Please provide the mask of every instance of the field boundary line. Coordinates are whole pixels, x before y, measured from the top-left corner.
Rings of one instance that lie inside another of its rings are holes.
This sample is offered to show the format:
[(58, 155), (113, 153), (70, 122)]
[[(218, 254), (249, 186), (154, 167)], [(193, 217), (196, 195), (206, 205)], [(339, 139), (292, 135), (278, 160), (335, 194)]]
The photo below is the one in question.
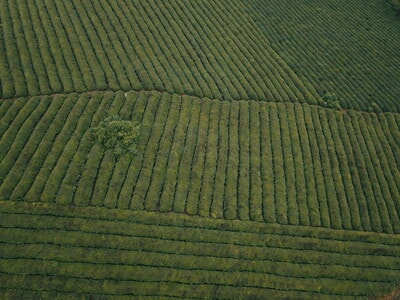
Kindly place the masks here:
[(234, 232), (281, 235), (287, 235), (295, 237), (314, 238), (328, 240), (344, 241), (348, 242), (356, 240), (361, 243), (374, 244), (386, 244), (387, 238), (391, 241), (390, 245), (400, 245), (400, 234), (382, 233), (367, 231), (363, 231), (336, 229), (298, 225), (286, 225), (253, 221), (214, 219), (215, 218), (189, 216), (183, 213), (168, 213), (128, 210), (100, 207), (74, 207), (64, 206), (52, 203), (30, 203), (0, 200), (0, 214), (15, 214), (44, 215), (57, 217), (74, 218), (85, 218), (100, 221), (114, 221), (139, 223), (145, 225), (153, 224), (152, 220), (158, 220), (157, 226), (195, 228), (199, 229)]
[[(80, 96), (85, 94), (92, 95), (100, 93), (114, 93), (121, 92), (126, 93), (130, 92), (143, 93), (152, 93), (167, 94), (171, 96), (176, 95), (183, 97), (187, 97), (196, 98), (200, 100), (204, 99), (215, 100), (222, 102), (250, 101), (254, 101), (258, 103), (284, 103), (296, 104), (304, 106), (317, 107), (321, 109), (334, 110), (330, 108), (324, 107), (320, 105), (303, 102), (284, 101), (282, 102), (248, 99), (234, 99), (230, 100), (226, 99), (211, 98), (205, 97), (200, 97), (196, 95), (188, 94), (171, 93), (167, 91), (155, 89), (143, 89), (137, 90), (133, 89), (127, 90), (119, 89), (115, 90), (109, 89), (105, 89), (103, 90), (91, 90), (80, 92), (75, 91), (68, 93), (58, 93), (35, 95), (31, 95), (9, 98), (0, 98), (0, 103), (6, 101), (14, 101), (18, 99), (30, 99), (34, 97), (41, 97), (48, 96), (52, 97), (59, 96), (68, 96), (74, 94), (76, 94)], [(360, 110), (352, 109), (340, 109), (339, 112), (346, 113), (352, 111), (359, 113), (363, 113), (371, 115), (378, 115), (391, 114), (400, 116), (400, 112), (388, 111), (376, 112), (372, 112)]]

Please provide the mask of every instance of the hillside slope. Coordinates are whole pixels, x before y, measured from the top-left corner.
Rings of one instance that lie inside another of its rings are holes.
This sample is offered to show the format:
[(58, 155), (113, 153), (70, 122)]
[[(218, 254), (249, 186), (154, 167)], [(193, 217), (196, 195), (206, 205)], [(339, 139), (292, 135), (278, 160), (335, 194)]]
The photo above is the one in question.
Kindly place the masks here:
[[(0, 289), (5, 298), (94, 298), (343, 299), (364, 299), (369, 296), (387, 294), (400, 282), (400, 159), (399, 69), (400, 21), (385, 1), (367, 0), (299, 1), (294, 11), (292, 1), (213, 0), (163, 1), (145, 0), (97, 1), (5, 0), (0, 2)], [(115, 115), (141, 124), (137, 155), (117, 158), (94, 142), (91, 129), (108, 115)]]
[(0, 39), (0, 65), (3, 74), (1, 90), (2, 98), (111, 89), (115, 90), (154, 90), (227, 100), (251, 99), (256, 100), (318, 102), (318, 96), (310, 86), (305, 86), (269, 45), (268, 40), (245, 13), (241, 1), (145, 1), (129, 0), (116, 2), (103, 0), (92, 2), (78, 1), (3, 1), (1, 7), (3, 35)]
[[(247, 220), (262, 222), (394, 233), (400, 233), (400, 149), (399, 137), (400, 115), (392, 113), (371, 114), (352, 111), (336, 111), (306, 104), (241, 101), (230, 102), (155, 92), (133, 92), (78, 94), (25, 98), (3, 101), (0, 107), (2, 113), (0, 131), (3, 137), (0, 142), (0, 198), (21, 201), (56, 203), (63, 205), (98, 206), (126, 209), (184, 213), (208, 217)], [(108, 114), (117, 115), (142, 124), (142, 131), (138, 144), (139, 154), (134, 157), (125, 156), (117, 161), (110, 151), (104, 151), (99, 144), (95, 144), (90, 129)]]
[(384, 235), (293, 226), (257, 224), (250, 222), (219, 221), (182, 215), (136, 212), (99, 208), (65, 208), (53, 205), (30, 205), (7, 202), (0, 202), (0, 279), (0, 288), (4, 296), (55, 298), (63, 299), (81, 297), (89, 294), (94, 297), (169, 298), (202, 299), (206, 298), (237, 299), (357, 299), (391, 290), (393, 284), (400, 280), (399, 267), (400, 236), (396, 235)]
[(291, 0), (280, 1), (276, 0), (270, 1), (251, 0), (246, 1), (249, 13), (270, 42), (270, 46), (290, 67), (301, 80), (311, 83), (321, 96), (327, 91), (336, 93), (339, 97), (342, 107), (360, 110), (381, 111), (400, 111), (400, 86), (397, 81), (400, 76), (400, 20), (393, 10), (389, 1), (330, 1), (308, 0), (298, 1), (294, 7)]

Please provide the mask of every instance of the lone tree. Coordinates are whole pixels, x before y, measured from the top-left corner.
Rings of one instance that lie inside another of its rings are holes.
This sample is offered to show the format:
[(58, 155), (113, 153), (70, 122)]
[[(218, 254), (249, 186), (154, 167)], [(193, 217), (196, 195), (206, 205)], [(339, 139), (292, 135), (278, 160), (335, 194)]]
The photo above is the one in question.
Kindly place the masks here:
[(94, 137), (97, 142), (103, 145), (105, 149), (109, 149), (112, 150), (114, 155), (118, 158), (126, 153), (133, 154), (137, 154), (137, 142), (140, 132), (140, 125), (133, 123), (132, 121), (124, 120), (120, 117), (116, 115), (107, 117), (96, 126), (92, 128), (92, 132)]
[(324, 102), (323, 101), (322, 106), (327, 107), (325, 108), (330, 108), (338, 110), (342, 109), (341, 108), (341, 107), (338, 95), (336, 93), (330, 92), (326, 92), (322, 98)]

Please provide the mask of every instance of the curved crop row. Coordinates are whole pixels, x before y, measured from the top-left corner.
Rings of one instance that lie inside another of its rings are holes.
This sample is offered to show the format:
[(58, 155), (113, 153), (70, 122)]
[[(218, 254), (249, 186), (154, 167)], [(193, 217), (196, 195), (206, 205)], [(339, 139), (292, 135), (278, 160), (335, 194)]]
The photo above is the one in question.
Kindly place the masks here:
[(344, 108), (373, 111), (389, 111), (396, 112), (400, 111), (399, 101), (400, 97), (400, 90), (396, 80), (399, 76), (399, 70), (398, 66), (400, 59), (398, 49), (400, 45), (398, 19), (391, 10), (389, 5), (380, 2), (368, 1), (361, 2), (357, 1), (323, 1), (316, 4), (305, 1), (298, 2), (295, 6), (289, 1), (264, 1), (254, 0), (247, 3), (249, 13), (268, 39), (272, 48), (280, 55), (303, 82), (309, 82), (318, 92), (323, 97), (326, 92), (334, 92), (339, 96), (340, 104)]
[[(4, 132), (1, 141), (0, 161), (2, 179), (0, 190), (1, 197), (13, 200), (41, 201), (90, 206), (183, 213), (216, 218), (247, 220), (272, 223), (394, 233), (400, 230), (399, 216), (400, 212), (398, 156), (400, 152), (398, 128), (399, 118), (397, 114), (371, 114), (352, 111), (344, 112), (293, 103), (273, 103), (249, 101), (221, 101), (154, 92), (74, 94), (68, 97), (21, 99), (3, 108), (16, 117), (11, 119), (4, 113), (2, 121), (12, 124)], [(135, 157), (126, 156), (117, 161), (110, 151), (104, 151), (100, 145), (94, 143), (88, 129), (108, 114), (116, 114), (141, 123), (142, 127), (138, 145), (139, 152)], [(11, 136), (18, 137), (14, 142)]]
[[(0, 277), (7, 281), (0, 286), (4, 293), (14, 294), (17, 288), (23, 293), (43, 292), (74, 293), (75, 284), (86, 284), (81, 293), (94, 295), (167, 296), (184, 297), (190, 288), (190, 297), (229, 297), (234, 295), (276, 297), (300, 296), (305, 299), (326, 299), (364, 297), (371, 294), (387, 292), (399, 279), (398, 267), (400, 263), (397, 254), (400, 242), (395, 236), (379, 236), (373, 233), (365, 234), (364, 238), (375, 240), (367, 242), (355, 241), (360, 238), (359, 233), (340, 231), (330, 232), (315, 228), (274, 226), (264, 224), (258, 226), (252, 222), (242, 222), (234, 224), (203, 218), (200, 223), (193, 217), (155, 213), (126, 213), (116, 217), (111, 210), (83, 208), (67, 211), (51, 205), (31, 207), (20, 205), (16, 206), (1, 202), (0, 207), (0, 247), (1, 251)], [(384, 244), (389, 239), (392, 245)], [(342, 234), (348, 236), (341, 241)], [(152, 284), (156, 289), (149, 289)]]
[[(298, 3), (298, 10), (286, 3), (252, 1), (246, 4), (236, 1), (228, 3), (210, 0), (199, 2), (173, 2), (157, 4), (150, 0), (146, 2), (127, 0), (115, 3), (104, 0), (81, 5), (77, 0), (66, 3), (57, 3), (45, 0), (2, 2), (2, 29), (0, 52), (0, 67), (2, 71), (1, 98), (12, 98), (22, 96), (102, 90), (155, 90), (225, 100), (251, 100), (307, 102), (313, 104), (322, 104), (325, 92), (332, 92), (338, 95), (342, 107), (360, 110), (398, 111), (399, 90), (395, 81), (399, 56), (395, 50), (400, 42), (394, 38), (398, 29), (396, 16), (386, 17), (390, 8), (368, 2), (362, 10), (356, 1), (341, 3), (339, 13), (337, 7), (323, 2), (316, 8), (308, 3)], [(361, 11), (368, 16), (363, 22), (355, 23), (353, 13)], [(382, 50), (382, 41), (391, 40)], [(274, 18), (264, 17), (265, 13), (272, 13)], [(320, 26), (322, 20), (330, 20), (324, 26)], [(355, 28), (347, 35), (348, 27)], [(386, 75), (381, 77), (383, 68)], [(292, 26), (293, 22), (302, 26)], [(333, 36), (326, 41), (325, 36)]]
[(2, 79), (1, 98), (13, 98), (23, 96), (105, 90), (155, 90), (223, 100), (240, 100), (285, 101), (318, 103), (320, 98), (312, 87), (306, 86), (280, 57), (272, 49), (262, 33), (243, 10), (242, 4), (237, 1), (230, 4), (213, 1), (189, 2), (174, 1), (160, 4), (150, 0), (146, 1), (126, 0), (116, 3), (103, 0), (92, 3), (81, 3), (77, 0), (66, 3), (58, 3), (44, 0), (14, 2), (6, 0), (2, 5), (2, 25), (4, 32), (0, 39), (4, 42), (0, 48), (0, 66), (5, 75)]

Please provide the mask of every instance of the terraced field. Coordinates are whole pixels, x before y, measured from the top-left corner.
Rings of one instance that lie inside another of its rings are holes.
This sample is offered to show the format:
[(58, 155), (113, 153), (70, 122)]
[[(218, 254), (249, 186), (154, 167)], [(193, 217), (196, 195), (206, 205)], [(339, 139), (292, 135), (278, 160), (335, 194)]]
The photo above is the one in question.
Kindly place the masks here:
[(334, 92), (339, 96), (342, 107), (359, 110), (399, 112), (400, 87), (397, 80), (400, 76), (400, 42), (398, 38), (400, 31), (398, 24), (398, 16), (392, 12), (391, 1), (309, 1), (304, 0), (299, 2), (294, 7), (292, 1), (270, 1), (250, 0), (248, 5), (253, 7), (248, 10), (270, 42), (270, 45), (300, 78), (311, 83), (321, 96), (326, 91)]
[[(4, 101), (0, 107), (3, 117), (0, 171), (0, 198), (84, 206), (102, 206), (113, 208), (184, 213), (206, 217), (248, 220), (274, 223), (394, 233), (400, 233), (400, 221), (398, 215), (400, 211), (400, 163), (399, 132), (400, 116), (396, 114), (372, 114), (352, 111), (342, 112), (302, 104), (247, 101), (231, 102), (156, 92), (100, 93), (11, 100)], [(99, 144), (95, 144), (89, 128), (105, 117), (106, 113), (117, 114), (143, 125), (139, 143), (139, 154), (133, 158), (126, 156), (117, 161), (109, 150), (105, 152)], [(20, 143), (13, 143), (13, 137)]]
[[(0, 2), (0, 294), (6, 298), (60, 298), (95, 297), (99, 298), (286, 299), (353, 299), (388, 293), (400, 282), (400, 90), (397, 80), (400, 76), (400, 20), (387, 1), (299, 1), (295, 7), (287, 1), (198, 0), (194, 1), (91, 1), (6, 0)], [(91, 129), (110, 114), (141, 124), (137, 155), (117, 158), (95, 141)], [(327, 94), (338, 96), (338, 103), (330, 103)]]
[(335, 231), (309, 227), (274, 225), (243, 221), (222, 221), (182, 215), (124, 211), (100, 208), (65, 208), (49, 204), (29, 205), (11, 202), (2, 202), (1, 207), (0, 268), (1, 288), (6, 290), (4, 295), (9, 295), (72, 298), (88, 294), (95, 296), (120, 296), (166, 298), (180, 297), (198, 299), (210, 298), (231, 299), (235, 298), (278, 299), (330, 299), (334, 298), (347, 299), (369, 295), (383, 288), (390, 289), (398, 280), (400, 241), (399, 235), (360, 233), (352, 231)]
[[(2, 74), (2, 98), (12, 98), (20, 96), (78, 92), (109, 89), (114, 90), (155, 90), (227, 100), (251, 99), (256, 100), (317, 102), (316, 95), (312, 87), (307, 88), (271, 48), (263, 35), (245, 15), (242, 1), (178, 1), (164, 2), (127, 0), (118, 2), (101, 0), (96, 2), (72, 1), (63, 2), (42, 0), (34, 1), (2, 1), (2, 18), (3, 36), (0, 51)], [(33, 43), (26, 42), (33, 39)]]

